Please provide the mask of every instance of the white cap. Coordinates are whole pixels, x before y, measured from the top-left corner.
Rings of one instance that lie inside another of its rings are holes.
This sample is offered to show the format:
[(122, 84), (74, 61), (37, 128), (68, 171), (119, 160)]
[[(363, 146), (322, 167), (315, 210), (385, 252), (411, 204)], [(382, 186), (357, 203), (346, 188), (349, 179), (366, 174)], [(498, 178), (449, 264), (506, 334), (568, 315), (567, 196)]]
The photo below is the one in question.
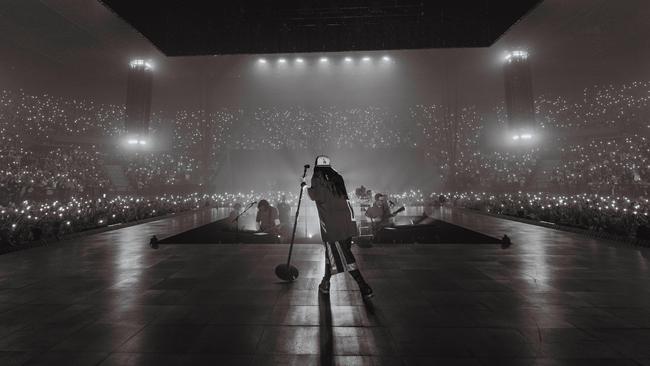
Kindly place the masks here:
[(330, 166), (330, 158), (324, 155), (323, 155), (316, 157), (316, 167), (320, 167), (323, 166), (327, 167)]

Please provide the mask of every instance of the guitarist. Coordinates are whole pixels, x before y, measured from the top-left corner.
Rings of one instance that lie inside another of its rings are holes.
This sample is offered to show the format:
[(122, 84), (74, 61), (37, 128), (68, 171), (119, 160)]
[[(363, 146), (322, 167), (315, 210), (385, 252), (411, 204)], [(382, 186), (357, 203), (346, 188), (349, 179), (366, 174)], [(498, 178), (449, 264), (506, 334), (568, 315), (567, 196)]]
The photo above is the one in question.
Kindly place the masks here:
[(376, 193), (374, 198), (375, 200), (372, 207), (366, 211), (366, 216), (372, 219), (373, 225), (373, 234), (375, 235), (382, 229), (386, 227), (392, 226), (391, 218), (397, 215), (399, 212), (404, 211), (403, 207), (392, 213), (391, 212), (388, 203), (387, 196), (380, 193)]
[(387, 196), (381, 193), (377, 193), (374, 198), (375, 200), (372, 206), (377, 208), (375, 211), (377, 215), (375, 223), (379, 228), (377, 231), (384, 227), (390, 226), (391, 224), (390, 220), (391, 216), (390, 208), (389, 208), (387, 200)]

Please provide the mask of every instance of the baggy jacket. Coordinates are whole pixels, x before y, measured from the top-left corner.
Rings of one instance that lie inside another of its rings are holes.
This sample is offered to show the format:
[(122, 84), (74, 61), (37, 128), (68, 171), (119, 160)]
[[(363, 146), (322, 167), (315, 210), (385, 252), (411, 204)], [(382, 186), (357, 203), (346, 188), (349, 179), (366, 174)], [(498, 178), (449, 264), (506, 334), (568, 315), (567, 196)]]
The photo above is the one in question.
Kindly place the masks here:
[(318, 176), (313, 176), (311, 180), (311, 187), (307, 189), (310, 197), (316, 204), (320, 220), (321, 235), (323, 242), (329, 242), (342, 241), (358, 235), (358, 230), (353, 210), (346, 196), (339, 196), (328, 189), (326, 183), (322, 177)]

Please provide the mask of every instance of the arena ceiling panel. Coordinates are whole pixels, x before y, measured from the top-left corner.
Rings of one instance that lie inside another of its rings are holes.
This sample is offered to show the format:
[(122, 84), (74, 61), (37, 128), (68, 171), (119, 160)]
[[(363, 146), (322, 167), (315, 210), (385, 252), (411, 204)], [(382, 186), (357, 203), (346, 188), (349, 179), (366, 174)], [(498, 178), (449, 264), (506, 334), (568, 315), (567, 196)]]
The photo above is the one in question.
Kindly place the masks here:
[(543, 0), (330, 0), (326, 1), (306, 0), (248, 0), (230, 1), (188, 0), (179, 1), (163, 0), (99, 0), (151, 41), (160, 51), (169, 56), (311, 52), (469, 47), (488, 47), (521, 18)]

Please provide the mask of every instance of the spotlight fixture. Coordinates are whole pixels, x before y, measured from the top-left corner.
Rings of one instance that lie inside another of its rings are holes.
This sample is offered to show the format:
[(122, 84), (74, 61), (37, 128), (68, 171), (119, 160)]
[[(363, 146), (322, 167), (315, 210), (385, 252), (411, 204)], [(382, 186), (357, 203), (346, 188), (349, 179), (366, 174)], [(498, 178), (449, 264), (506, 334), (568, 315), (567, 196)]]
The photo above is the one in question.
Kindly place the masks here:
[(385, 56), (382, 57), (382, 60), (385, 61), (390, 61), (390, 57), (385, 55)]
[(262, 64), (268, 63), (267, 62), (267, 60), (263, 58), (259, 58), (261, 59), (258, 59), (258, 62)]
[(345, 57), (344, 60), (346, 62), (352, 62), (352, 58), (350, 57)]
[(318, 60), (322, 63), (325, 63), (329, 61), (330, 60), (326, 57), (322, 57)]
[(279, 58), (278, 61), (278, 63), (286, 63), (286, 59), (284, 58)]
[(505, 59), (506, 62), (511, 62), (514, 60), (526, 60), (528, 57), (528, 52), (524, 50), (514, 50), (516, 51), (509, 52), (506, 54)]
[(301, 58), (297, 58), (294, 60), (298, 63), (302, 63), (305, 61)]
[(367, 62), (371, 60), (371, 58), (367, 56), (366, 56), (362, 58), (362, 61)]
[(150, 60), (136, 59), (131, 61), (130, 62), (129, 64), (131, 68), (135, 68), (142, 67), (146, 70), (151, 70), (153, 69), (153, 65)]

